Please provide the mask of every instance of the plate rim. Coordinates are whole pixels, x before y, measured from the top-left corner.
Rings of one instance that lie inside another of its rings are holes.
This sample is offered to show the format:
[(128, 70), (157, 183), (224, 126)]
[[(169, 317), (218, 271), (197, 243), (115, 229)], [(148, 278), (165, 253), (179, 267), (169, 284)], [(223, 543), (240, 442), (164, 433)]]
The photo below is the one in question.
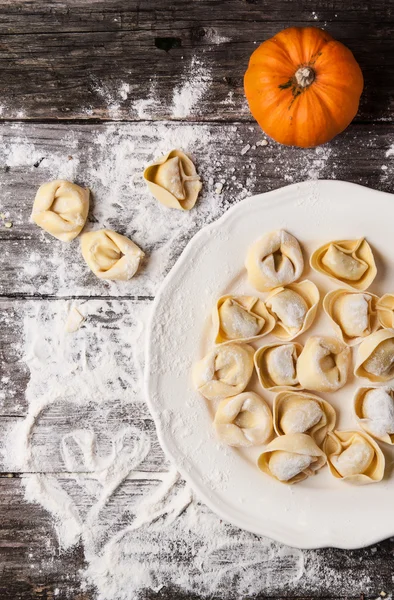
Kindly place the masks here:
[(323, 538), (313, 543), (303, 540), (296, 531), (284, 530), (279, 531), (273, 526), (264, 525), (264, 531), (249, 527), (236, 516), (221, 511), (220, 507), (212, 500), (201, 481), (185, 468), (170, 446), (166, 439), (165, 432), (159, 412), (151, 398), (151, 384), (150, 369), (153, 328), (155, 317), (163, 294), (182, 267), (197, 240), (209, 232), (219, 227), (227, 220), (233, 218), (238, 211), (245, 209), (245, 204), (250, 204), (258, 200), (268, 205), (271, 199), (292, 189), (299, 191), (303, 188), (310, 188), (311, 186), (348, 187), (354, 189), (363, 189), (377, 195), (393, 198), (393, 194), (371, 188), (367, 186), (346, 181), (321, 179), (299, 182), (249, 196), (232, 206), (213, 222), (203, 226), (188, 242), (180, 255), (161, 283), (155, 295), (147, 321), (144, 353), (145, 357), (144, 376), (144, 395), (149, 409), (153, 417), (159, 442), (165, 455), (180, 473), (196, 494), (215, 514), (225, 521), (253, 534), (264, 536), (288, 546), (303, 550), (325, 548), (331, 547), (350, 550), (367, 547), (390, 537), (394, 536), (394, 523), (384, 536), (377, 534), (375, 538), (370, 536), (366, 542), (353, 543), (345, 540), (332, 532), (324, 531)]

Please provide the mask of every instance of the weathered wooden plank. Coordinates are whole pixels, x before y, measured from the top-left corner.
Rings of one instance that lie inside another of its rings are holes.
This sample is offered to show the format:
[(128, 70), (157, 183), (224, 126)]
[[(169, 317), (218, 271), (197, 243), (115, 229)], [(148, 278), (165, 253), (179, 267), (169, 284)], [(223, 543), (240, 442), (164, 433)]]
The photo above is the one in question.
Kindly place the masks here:
[(354, 21), (358, 23), (372, 20), (377, 21), (393, 21), (392, 4), (386, 0), (366, 1), (362, 6), (355, 0), (351, 0), (344, 5), (340, 0), (322, 0), (295, 2), (276, 2), (272, 0), (226, 0), (219, 2), (212, 0), (201, 0), (190, 4), (186, 12), (183, 0), (173, 0), (164, 6), (159, 0), (146, 0), (142, 3), (137, 0), (114, 0), (109, 4), (104, 0), (94, 0), (87, 5), (83, 0), (52, 0), (40, 5), (31, 0), (23, 1), (1, 0), (0, 26), (3, 32), (9, 34), (26, 33), (26, 28), (33, 33), (48, 33), (48, 24), (52, 25), (58, 32), (67, 31), (82, 32), (111, 30), (116, 31), (131, 29), (144, 25), (148, 28), (156, 28), (161, 20), (165, 22), (181, 22), (186, 18), (201, 19), (202, 21), (251, 20), (260, 22), (282, 20)]
[(0, 478), (0, 598), (20, 600), (34, 599), (49, 600), (55, 597), (64, 599), (72, 597), (82, 600), (90, 600), (90, 593), (80, 596), (80, 570), (84, 565), (83, 552), (81, 547), (76, 547), (66, 553), (61, 553), (54, 528), (51, 515), (40, 506), (28, 504), (24, 501), (24, 489), (19, 478)]
[[(140, 422), (150, 422), (150, 416), (146, 406), (142, 387), (143, 353), (142, 333), (150, 305), (150, 301), (126, 300), (101, 301), (92, 299), (76, 303), (86, 319), (77, 332), (71, 334), (65, 331), (65, 323), (73, 302), (63, 301), (40, 301), (6, 300), (2, 299), (0, 305), (0, 414), (17, 417), (26, 414), (28, 400), (33, 402), (49, 392), (47, 406), (42, 412), (48, 425), (67, 425), (67, 415), (96, 410), (97, 419), (101, 413), (106, 421), (130, 423), (134, 419)], [(62, 407), (63, 401), (69, 410)]]
[[(393, 155), (386, 156), (392, 144), (394, 130), (392, 125), (354, 125), (331, 143), (319, 148), (305, 150), (284, 147), (270, 141), (266, 146), (258, 145), (264, 138), (257, 125), (239, 124), (119, 124), (74, 125), (72, 129), (64, 125), (3, 125), (0, 150), (0, 183), (2, 191), (0, 210), (6, 213), (14, 224), (10, 230), (0, 225), (0, 240), (3, 256), (3, 265), (0, 271), (0, 294), (11, 296), (57, 295), (62, 296), (152, 296), (191, 237), (204, 225), (216, 219), (231, 205), (245, 196), (267, 191), (293, 182), (319, 178), (343, 179), (386, 191), (392, 191)], [(59, 177), (68, 178), (92, 188), (93, 200), (88, 229), (109, 227), (129, 236), (146, 251), (147, 258), (139, 274), (129, 282), (116, 284), (99, 280), (87, 268), (80, 253), (78, 239), (69, 244), (53, 239), (30, 221), (30, 212), (35, 191), (42, 182)], [(193, 155), (204, 184), (201, 196), (195, 208), (188, 213), (168, 209), (160, 205), (149, 193), (142, 178), (143, 167), (152, 159), (174, 147), (180, 147)]]
[[(345, 4), (339, 0), (305, 0), (301, 3), (251, 0), (229, 0), (219, 3), (212, 0), (201, 0), (185, 5), (182, 0), (175, 0), (168, 5), (158, 0), (140, 3), (117, 0), (109, 7), (103, 1), (86, 4), (79, 2), (47, 2), (38, 7), (32, 2), (0, 2), (0, 94), (1, 116), (8, 119), (35, 118), (163, 119), (196, 118), (202, 120), (251, 119), (243, 97), (242, 78), (254, 46), (288, 25), (321, 25), (353, 50), (364, 72), (366, 87), (359, 114), (361, 120), (392, 119), (394, 83), (394, 59), (392, 33), (394, 16), (391, 3), (383, 0), (361, 3), (354, 1)], [(187, 84), (195, 97), (182, 104), (181, 89)]]
[[(83, 551), (80, 545), (66, 552), (60, 552), (51, 516), (39, 506), (25, 503), (23, 481), (27, 482), (28, 475), (23, 478), (0, 478), (0, 562), (1, 566), (0, 589), (1, 597), (8, 600), (53, 600), (58, 597), (62, 600), (91, 600), (97, 596), (90, 585), (86, 591), (81, 591), (80, 584), (84, 567)], [(388, 540), (374, 547), (350, 552), (332, 549), (299, 552), (303, 566), (301, 576), (289, 585), (284, 585), (287, 569), (292, 565), (287, 554), (273, 551), (270, 563), (263, 562), (253, 567), (254, 576), (270, 583), (256, 596), (256, 600), (288, 598), (351, 600), (359, 600), (363, 595), (370, 600), (378, 598), (382, 591), (389, 594), (392, 588), (392, 563), (393, 541)], [(112, 500), (110, 509), (119, 511), (118, 529), (125, 527), (130, 521), (134, 506), (154, 489), (155, 482), (127, 481), (116, 497)], [(166, 600), (197, 600), (200, 596), (172, 586), (171, 581), (163, 581), (164, 586), (158, 593), (148, 589), (140, 595), (145, 600), (161, 599)], [(79, 481), (79, 490), (76, 494), (77, 485), (67, 478), (58, 477), (58, 481), (75, 501), (82, 518), (91, 506), (91, 495), (83, 490), (83, 482)], [(182, 567), (198, 552), (199, 546), (193, 547), (193, 538), (184, 537), (179, 552), (174, 544), (171, 560), (169, 553), (164, 560), (170, 560)], [(220, 593), (209, 595), (214, 600), (225, 597), (232, 600), (237, 598), (230, 572), (228, 577), (223, 583)], [(218, 569), (229, 560), (225, 547), (221, 552), (211, 557)], [(235, 528), (223, 523), (223, 539), (236, 539), (240, 532)], [(208, 509), (199, 505), (198, 510), (208, 517)], [(136, 559), (136, 555), (130, 554), (130, 569)], [(267, 579), (267, 568), (272, 574)], [(257, 536), (251, 536), (257, 542)], [(129, 510), (124, 510), (128, 504)]]
[[(15, 432), (21, 427), (21, 418), (0, 417), (0, 450), (2, 454), (0, 461), (0, 472), (9, 473), (34, 473), (38, 472), (55, 473), (94, 473), (96, 468), (83, 461), (73, 438), (74, 434), (83, 431), (91, 432), (97, 445), (97, 451), (102, 457), (110, 456), (113, 449), (113, 443), (120, 429), (126, 431), (132, 447), (134, 427), (150, 439), (150, 452), (137, 469), (143, 473), (162, 472), (169, 464), (157, 439), (155, 425), (145, 405), (141, 406), (130, 405), (123, 407), (106, 407), (105, 417), (97, 416), (92, 408), (77, 409), (65, 403), (47, 411), (34, 425), (31, 439), (33, 464), (28, 466), (22, 465), (13, 453)], [(65, 444), (73, 461), (71, 466), (65, 463), (63, 453)], [(127, 443), (123, 452), (130, 451)], [(137, 412), (145, 412), (143, 419)]]

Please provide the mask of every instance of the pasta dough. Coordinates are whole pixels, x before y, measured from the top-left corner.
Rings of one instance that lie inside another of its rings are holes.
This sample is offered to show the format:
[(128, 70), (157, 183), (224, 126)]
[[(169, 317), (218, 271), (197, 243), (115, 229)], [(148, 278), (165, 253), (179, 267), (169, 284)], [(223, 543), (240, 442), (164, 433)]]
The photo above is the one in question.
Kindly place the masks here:
[(328, 433), (324, 446), (331, 474), (335, 477), (356, 484), (366, 484), (381, 481), (384, 475), (385, 461), (383, 453), (377, 444), (369, 435), (364, 432), (358, 431), (337, 431)]
[(194, 366), (193, 376), (195, 385), (197, 389), (203, 396), (209, 400), (221, 400), (239, 394), (244, 391), (253, 373), (253, 358), (254, 350), (250, 345), (227, 344), (216, 347)]
[(265, 302), (268, 309), (276, 319), (276, 324), (272, 332), (277, 338), (285, 340), (291, 340), (305, 331), (312, 325), (315, 317), (320, 296), (316, 285), (310, 281), (306, 280), (303, 282), (292, 284), (285, 288), (281, 287), (274, 290), (269, 294)]
[(172, 150), (166, 155), (147, 167), (144, 172), (144, 177), (151, 192), (161, 203), (168, 207), (183, 210), (190, 210), (195, 204), (202, 185), (193, 163), (187, 155), (179, 150)]
[(213, 312), (213, 324), (215, 335), (215, 344), (226, 343), (236, 340), (238, 342), (258, 339), (271, 331), (275, 325), (275, 319), (267, 310), (263, 301), (256, 297), (248, 296), (235, 296), (227, 295), (219, 298)]
[(372, 382), (384, 382), (388, 381), (394, 377), (394, 329), (383, 329), (377, 331), (366, 338), (359, 346), (357, 358), (354, 372), (356, 376), (365, 378)]
[(264, 235), (251, 246), (248, 251), (245, 264), (247, 271), (250, 284), (260, 291), (268, 291), (280, 286), (288, 285), (300, 278), (304, 267), (304, 263), (301, 249), (298, 240), (287, 232), (283, 230), (277, 230)]
[(41, 185), (37, 192), (33, 205), (32, 216), (33, 221), (40, 227), (56, 238), (62, 241), (72, 241), (82, 230), (86, 221), (89, 209), (89, 199), (90, 191), (70, 182), (63, 180), (57, 180)]
[(281, 392), (275, 397), (273, 410), (274, 418), (274, 429), (278, 436), (296, 433), (304, 433), (310, 435), (319, 446), (323, 443), (328, 431), (333, 431), (336, 421), (336, 414), (334, 408), (327, 402), (317, 396), (304, 392), (291, 392)]
[(344, 343), (337, 339), (332, 337), (321, 337), (315, 336), (308, 339), (300, 356), (297, 363), (297, 373), (298, 379), (303, 388), (315, 391), (328, 392), (333, 392), (344, 386), (347, 380), (350, 358), (350, 350)]
[(275, 438), (272, 442), (270, 442), (258, 459), (258, 466), (261, 470), (282, 483), (291, 484), (299, 482), (316, 473), (326, 462), (326, 457), (322, 450), (319, 448), (311, 437), (302, 433), (292, 433)]
[(245, 392), (238, 395), (221, 401), (217, 410), (214, 421), (215, 428), (218, 436), (222, 441), (231, 446), (240, 447), (245, 447), (264, 444), (272, 435), (273, 428), (271, 412), (266, 402), (257, 394), (253, 392)]
[(378, 298), (374, 295), (367, 292), (353, 292), (343, 289), (339, 289), (328, 293), (325, 297), (323, 303), (324, 310), (331, 320), (334, 327), (335, 331), (342, 340), (350, 346), (356, 345), (378, 328), (379, 324), (376, 309), (376, 305)]
[(81, 248), (82, 254), (87, 264), (96, 276), (102, 279), (113, 280), (128, 280), (132, 278), (136, 272), (144, 255), (143, 251), (133, 242), (130, 239), (111, 230), (101, 230), (86, 233), (81, 236)]
[(377, 301), (376, 307), (378, 318), (380, 325), (385, 328), (394, 328), (394, 294), (385, 294)]
[(391, 445), (394, 445), (394, 392), (393, 388), (382, 388), (365, 387), (359, 389), (356, 394), (354, 402), (354, 406), (356, 417), (361, 427), (368, 433), (375, 438)]
[(295, 343), (277, 343), (261, 347), (256, 352), (254, 358), (255, 366), (259, 381), (263, 388), (273, 391), (277, 391), (285, 389), (302, 389), (297, 377), (296, 368), (298, 357), (302, 351), (302, 345)]
[(332, 279), (346, 284), (355, 289), (363, 291), (367, 289), (375, 278), (377, 271), (373, 254), (371, 248), (366, 240), (362, 238), (358, 240), (346, 240), (334, 241), (326, 244), (316, 250), (311, 257), (310, 263), (313, 269), (328, 276)]

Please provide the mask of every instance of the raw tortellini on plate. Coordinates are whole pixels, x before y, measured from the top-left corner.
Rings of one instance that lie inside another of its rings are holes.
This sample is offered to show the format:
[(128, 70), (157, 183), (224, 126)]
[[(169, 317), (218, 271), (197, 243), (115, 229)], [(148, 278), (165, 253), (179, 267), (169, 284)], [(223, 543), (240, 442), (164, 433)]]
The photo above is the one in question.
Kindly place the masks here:
[(354, 372), (356, 376), (368, 379), (370, 381), (376, 383), (386, 382), (394, 377), (394, 329), (381, 329), (367, 337), (359, 346)]
[(384, 294), (378, 301), (376, 305), (377, 314), (380, 325), (384, 328), (394, 328), (394, 294)]
[(253, 392), (244, 392), (238, 395), (222, 400), (217, 409), (214, 420), (214, 425), (218, 436), (222, 441), (231, 446), (240, 447), (245, 447), (264, 444), (271, 438), (273, 430), (272, 419), (272, 414), (266, 402), (257, 394)]
[(262, 471), (281, 482), (287, 484), (293, 484), (299, 482), (316, 473), (326, 462), (326, 457), (324, 453), (317, 445), (311, 437), (302, 433), (290, 433), (276, 438), (268, 444), (258, 459), (258, 466)]
[(317, 249), (311, 256), (310, 264), (314, 270), (326, 275), (332, 279), (341, 283), (344, 283), (355, 289), (363, 291), (367, 289), (375, 278), (377, 271), (373, 254), (370, 246), (366, 240), (362, 238), (357, 240), (343, 240), (330, 242)]
[(303, 388), (321, 392), (333, 392), (344, 386), (347, 380), (350, 361), (350, 349), (342, 342), (338, 339), (333, 337), (313, 336), (308, 339), (301, 354), (298, 359), (297, 364), (297, 373), (298, 379)]
[(151, 192), (161, 203), (168, 207), (183, 210), (190, 210), (195, 205), (197, 198), (202, 186), (200, 178), (196, 171), (194, 164), (186, 154), (179, 150), (174, 149), (170, 152), (147, 167), (144, 172), (144, 177)]
[[(242, 279), (234, 278), (233, 283), (238, 295), (227, 294), (218, 299), (212, 314), (214, 348), (194, 366), (193, 376), (196, 389), (212, 403), (215, 410), (214, 425), (218, 438), (230, 447), (243, 448), (267, 444), (256, 462), (260, 470), (279, 481), (290, 485), (304, 480), (318, 471), (328, 462), (331, 473), (336, 479), (361, 484), (381, 481), (384, 475), (385, 461), (377, 440), (394, 446), (394, 387), (361, 387), (354, 397), (354, 413), (360, 427), (358, 431), (335, 431), (337, 414), (332, 404), (311, 392), (335, 392), (347, 384), (352, 355), (356, 356), (354, 374), (377, 384), (394, 379), (394, 294), (386, 294), (380, 298), (367, 290), (377, 273), (372, 249), (365, 239), (332, 241), (314, 251), (309, 262), (313, 269), (340, 284), (324, 296), (323, 307), (336, 336), (314, 335), (302, 339), (303, 345), (294, 341), (314, 324), (320, 300), (319, 288), (310, 280), (299, 281), (304, 269), (303, 253), (297, 239), (284, 230), (276, 230), (265, 234), (248, 248), (245, 264), (247, 276), (246, 294), (240, 293)], [(254, 367), (262, 389), (276, 394), (272, 402), (272, 414), (269, 404), (254, 391), (257, 382), (253, 375)], [(260, 339), (271, 334), (268, 343)], [(259, 292), (249, 292), (250, 285)]]
[(81, 248), (82, 254), (87, 264), (96, 276), (102, 279), (111, 280), (128, 280), (132, 278), (136, 272), (144, 255), (144, 253), (136, 244), (126, 237), (111, 230), (100, 230), (86, 233), (81, 236)]
[(244, 391), (253, 373), (253, 360), (254, 350), (251, 346), (244, 344), (223, 344), (216, 347), (194, 366), (193, 375), (195, 385), (197, 389), (203, 396), (209, 400), (222, 400), (235, 395), (239, 394)]
[(278, 436), (299, 433), (304, 433), (310, 435), (319, 446), (322, 444), (328, 432), (334, 429), (336, 421), (336, 414), (334, 408), (327, 402), (319, 397), (306, 392), (285, 391), (280, 393), (275, 397), (273, 409), (274, 425), (274, 429)]
[(75, 184), (64, 180), (56, 180), (41, 185), (37, 192), (33, 205), (32, 216), (33, 221), (40, 227), (61, 241), (72, 241), (82, 230), (86, 221), (89, 209), (89, 199), (90, 191)]
[(377, 439), (392, 445), (394, 444), (394, 389), (386, 387), (362, 387), (357, 392), (354, 401), (355, 414), (359, 424), (368, 434)]
[(264, 235), (250, 246), (248, 250), (245, 265), (247, 271), (250, 284), (256, 289), (263, 292), (272, 290), (277, 287), (287, 285), (299, 279), (303, 271), (304, 263), (301, 248), (297, 239), (287, 232), (283, 230), (277, 230)]
[(275, 327), (275, 319), (268, 311), (263, 301), (256, 297), (248, 296), (235, 296), (228, 295), (220, 297), (213, 311), (212, 318), (216, 344), (226, 343), (235, 341), (240, 342), (255, 340), (269, 333)]
[(261, 347), (256, 352), (254, 356), (254, 362), (259, 381), (262, 387), (271, 391), (277, 391), (287, 389), (302, 389), (298, 380), (297, 373), (297, 364), (298, 358), (302, 351), (302, 346), (294, 342), (292, 343), (276, 343)]
[(362, 431), (337, 431), (328, 433), (324, 446), (324, 450), (327, 456), (327, 461), (331, 474), (336, 478), (356, 484), (366, 484), (381, 481), (384, 475), (385, 461), (383, 453), (376, 442), (366, 433)]
[(291, 340), (307, 330), (312, 324), (316, 315), (317, 308), (320, 296), (318, 289), (313, 282), (306, 280), (299, 283), (290, 284), (286, 287), (280, 287), (273, 290), (266, 299), (265, 303), (269, 311), (274, 315), (276, 322), (272, 332), (275, 337), (284, 340)]
[(379, 326), (377, 311), (377, 305), (378, 297), (367, 292), (356, 292), (343, 289), (330, 291), (325, 297), (323, 303), (324, 310), (331, 320), (335, 331), (342, 340), (350, 346), (358, 344), (366, 337), (375, 331)]

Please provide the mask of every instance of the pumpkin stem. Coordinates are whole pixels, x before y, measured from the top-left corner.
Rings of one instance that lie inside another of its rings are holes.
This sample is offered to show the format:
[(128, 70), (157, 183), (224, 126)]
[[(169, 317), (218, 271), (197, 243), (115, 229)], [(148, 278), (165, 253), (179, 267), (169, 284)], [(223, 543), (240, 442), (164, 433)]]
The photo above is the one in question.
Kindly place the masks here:
[(303, 66), (298, 69), (295, 74), (295, 78), (298, 85), (302, 88), (306, 88), (311, 85), (315, 78), (315, 73), (314, 69), (308, 66)]

